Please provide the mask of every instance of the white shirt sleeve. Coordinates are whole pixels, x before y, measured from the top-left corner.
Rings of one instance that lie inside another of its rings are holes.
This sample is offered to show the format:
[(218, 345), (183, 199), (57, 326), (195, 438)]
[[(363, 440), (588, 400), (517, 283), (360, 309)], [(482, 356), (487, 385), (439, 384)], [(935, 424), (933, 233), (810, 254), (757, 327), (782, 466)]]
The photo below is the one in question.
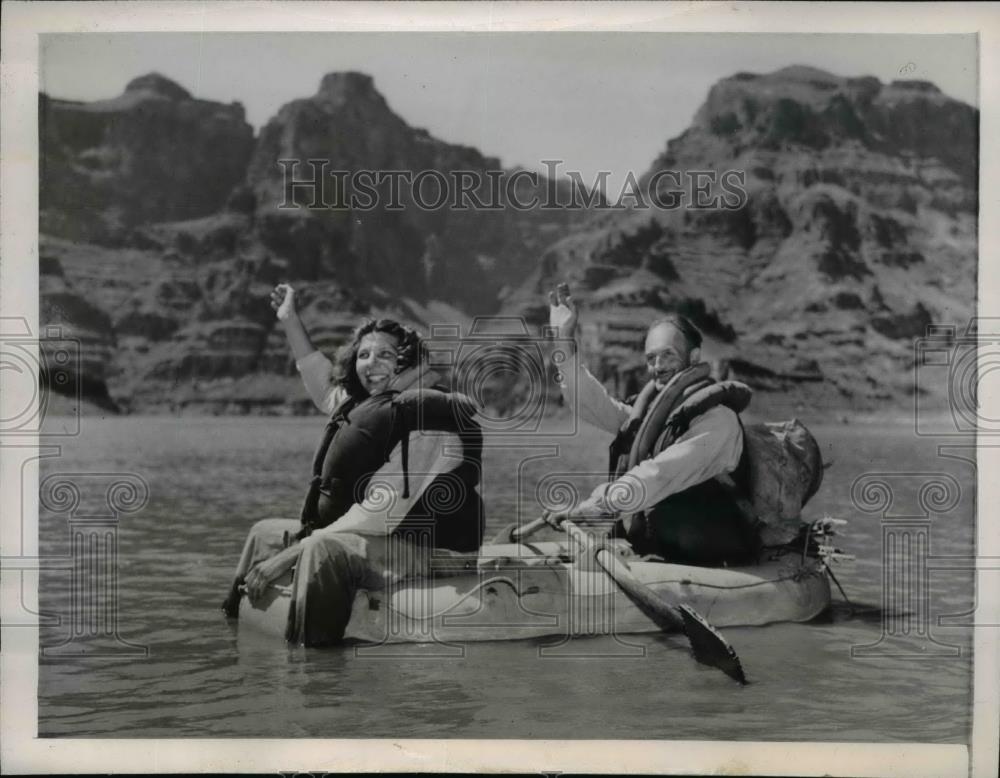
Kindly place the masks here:
[(314, 350), (296, 362), (296, 366), (300, 373), (307, 392), (318, 409), (326, 415), (330, 415), (333, 411), (347, 396), (346, 390), (337, 384), (333, 382), (333, 363), (318, 350)]
[(679, 437), (675, 443), (656, 456), (639, 463), (619, 479), (608, 484), (603, 497), (606, 507), (615, 512), (633, 512), (650, 508), (667, 497), (722, 474), (732, 472), (738, 465), (743, 447), (743, 433), (736, 414), (725, 406), (715, 406), (693, 420), (687, 432)]
[[(616, 435), (631, 412), (631, 407), (611, 397), (604, 387), (583, 365), (576, 368), (572, 366), (562, 371), (563, 377), (561, 388), (564, 399), (570, 406), (570, 410), (578, 414), (579, 418), (600, 429)], [(576, 408), (571, 407), (576, 404)]]

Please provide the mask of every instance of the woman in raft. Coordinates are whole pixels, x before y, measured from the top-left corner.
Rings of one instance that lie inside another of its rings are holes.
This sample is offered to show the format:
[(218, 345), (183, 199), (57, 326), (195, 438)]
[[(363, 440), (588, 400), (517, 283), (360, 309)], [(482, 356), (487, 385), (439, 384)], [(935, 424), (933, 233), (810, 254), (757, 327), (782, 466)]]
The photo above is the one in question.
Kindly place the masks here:
[(296, 311), (292, 287), (280, 283), (271, 294), (271, 303), (285, 331), (308, 394), (319, 409), (330, 416), (313, 463), (312, 477), (299, 520), (267, 519), (256, 523), (248, 536), (224, 610), (229, 617), (237, 616), (242, 585), (252, 603), (259, 599), (270, 584), (295, 567), (286, 639), (299, 645), (333, 644), (342, 638), (358, 588), (380, 588), (405, 578), (429, 575), (432, 549), (435, 555), (478, 550), (485, 521), (479, 490), (482, 436), (473, 418), (476, 408), (465, 395), (443, 391), (437, 376), (422, 365), (423, 345), (417, 332), (390, 319), (371, 320), (359, 327), (338, 360), (337, 368), (314, 347)]

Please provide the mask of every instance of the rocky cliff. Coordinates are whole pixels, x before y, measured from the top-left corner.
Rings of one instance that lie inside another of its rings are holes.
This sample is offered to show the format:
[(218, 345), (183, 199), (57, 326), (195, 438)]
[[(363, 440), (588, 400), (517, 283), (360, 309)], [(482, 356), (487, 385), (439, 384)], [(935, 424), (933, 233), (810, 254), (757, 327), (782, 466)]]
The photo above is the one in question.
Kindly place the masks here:
[[(506, 208), (479, 210), (438, 205), (442, 179), (424, 177), (419, 196), (410, 185), (399, 184), (395, 205), (389, 183), (377, 188), (381, 194), (375, 208), (341, 208), (352, 194), (361, 195), (360, 186), (334, 178), (333, 171), (406, 172), (416, 178), (426, 171), (441, 175), (449, 187), (458, 172), (471, 174), (471, 197), (488, 203), (491, 187), (485, 171), (503, 171), (498, 159), (486, 157), (474, 148), (445, 143), (410, 125), (392, 111), (368, 75), (350, 72), (325, 75), (315, 96), (285, 104), (262, 130), (247, 171), (247, 200), (253, 203), (256, 231), (264, 248), (287, 262), (291, 275), (309, 280), (335, 277), (352, 290), (366, 291), (375, 286), (392, 296), (446, 300), (469, 310), (489, 314), (497, 309), (499, 289), (522, 279), (525, 271), (534, 265), (551, 231), (566, 227), (572, 214)], [(316, 168), (306, 164), (312, 158), (327, 161), (319, 205), (315, 189), (294, 190), (278, 160), (301, 160), (294, 174), (298, 180), (313, 180)]]
[[(602, 352), (608, 374), (629, 373), (645, 323), (667, 308), (687, 312), (709, 336), (708, 351), (729, 367), (730, 374), (797, 404), (875, 408), (887, 402), (903, 408), (913, 388), (913, 344), (931, 322), (964, 326), (976, 310), (978, 111), (949, 98), (927, 82), (899, 81), (886, 85), (873, 78), (845, 79), (808, 67), (791, 67), (766, 75), (739, 73), (714, 85), (689, 129), (670, 142), (641, 180), (645, 192), (662, 171), (709, 171), (721, 181), (724, 171), (741, 171), (746, 198), (738, 208), (642, 208), (630, 201), (628, 210), (607, 212), (550, 248), (537, 272), (511, 299), (512, 308), (540, 318), (537, 304), (545, 288), (564, 278), (573, 282), (591, 328), (592, 360), (596, 362), (599, 343), (617, 346)], [(660, 201), (669, 204), (669, 190), (692, 203), (691, 186), (676, 187), (676, 178), (661, 177)], [(706, 197), (726, 194), (717, 183)]]
[[(230, 106), (193, 99), (182, 87), (154, 74), (133, 80), (120, 98), (85, 105), (40, 96), (43, 165), (41, 235), (43, 299), (76, 299), (104, 315), (86, 325), (92, 377), (125, 410), (289, 411), (308, 406), (267, 302), (272, 285), (284, 280), (305, 289), (300, 306), (318, 346), (332, 352), (365, 315), (388, 315), (425, 328), (437, 322), (467, 322), (467, 312), (495, 313), (505, 292), (521, 281), (548, 243), (579, 216), (569, 211), (416, 207), (410, 189), (400, 185), (398, 206), (381, 199), (373, 208), (349, 209), (338, 202), (335, 176), (326, 176), (321, 196), (291, 186), (279, 160), (301, 160), (292, 177), (299, 181), (312, 178), (307, 160), (324, 159), (327, 171), (341, 171), (349, 177), (359, 171), (436, 171), (452, 180), (459, 171), (479, 182), (469, 196), (488, 201), (489, 172), (503, 172), (499, 162), (469, 147), (443, 143), (394, 114), (367, 74), (336, 73), (325, 76), (316, 95), (285, 104), (254, 140), (238, 103)], [(45, 319), (82, 332), (82, 314), (49, 305)], [(544, 180), (518, 193), (523, 201), (550, 184)], [(426, 201), (435, 201), (433, 186), (426, 187)]]
[[(420, 209), (403, 187), (400, 207), (347, 208), (331, 202), (351, 194), (330, 176), (320, 204), (304, 188), (289, 189), (278, 160), (327, 159), (327, 171), (498, 171), (500, 163), (472, 148), (444, 143), (396, 116), (366, 74), (340, 73), (326, 75), (315, 95), (288, 103), (253, 137), (240, 106), (201, 101), (156, 74), (137, 79), (116, 99), (82, 105), (41, 96), (42, 160), (41, 259), (43, 322), (58, 324), (81, 339), (89, 396), (124, 409), (284, 413), (308, 407), (266, 300), (273, 283), (289, 280), (304, 287), (303, 315), (321, 349), (333, 350), (364, 315), (391, 315), (417, 325), (468, 323), (470, 316), (497, 312), (543, 323), (545, 290), (560, 280), (570, 280), (584, 307), (584, 340), (591, 365), (622, 391), (638, 376), (637, 349), (646, 324), (667, 309), (682, 310), (704, 328), (709, 356), (776, 402), (815, 407), (902, 407), (912, 389), (913, 340), (932, 322), (965, 324), (975, 304), (978, 113), (925, 83), (840, 78), (810, 68), (795, 67), (764, 75), (739, 73), (714, 85), (688, 131), (672, 139), (639, 182), (640, 193), (676, 170), (669, 187), (680, 207), (645, 207), (633, 197), (624, 207), (580, 211)], [(710, 171), (716, 181), (700, 194), (691, 187), (691, 171)], [(740, 197), (719, 184), (725, 171), (737, 171)], [(695, 198), (726, 195), (722, 207), (698, 208)], [(301, 164), (295, 178), (311, 177)], [(498, 394), (517, 395), (514, 384)]]
[(131, 80), (121, 97), (83, 104), (40, 96), (41, 173), (40, 178), (40, 225), (42, 233), (112, 246), (129, 240), (132, 228), (154, 222), (192, 218), (212, 214), (223, 206), (233, 187), (243, 179), (254, 144), (252, 127), (245, 121), (243, 107), (238, 103), (227, 105), (195, 99), (182, 87), (155, 73)]

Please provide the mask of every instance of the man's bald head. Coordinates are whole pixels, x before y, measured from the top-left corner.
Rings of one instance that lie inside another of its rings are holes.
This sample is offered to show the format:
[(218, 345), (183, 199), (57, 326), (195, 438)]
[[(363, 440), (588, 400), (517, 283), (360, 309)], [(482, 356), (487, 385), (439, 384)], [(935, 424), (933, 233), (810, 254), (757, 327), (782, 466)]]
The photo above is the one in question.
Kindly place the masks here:
[(648, 333), (650, 333), (656, 328), (667, 326), (674, 328), (680, 333), (686, 342), (688, 351), (701, 347), (703, 339), (702, 333), (688, 318), (680, 314), (671, 313), (653, 322), (649, 328)]

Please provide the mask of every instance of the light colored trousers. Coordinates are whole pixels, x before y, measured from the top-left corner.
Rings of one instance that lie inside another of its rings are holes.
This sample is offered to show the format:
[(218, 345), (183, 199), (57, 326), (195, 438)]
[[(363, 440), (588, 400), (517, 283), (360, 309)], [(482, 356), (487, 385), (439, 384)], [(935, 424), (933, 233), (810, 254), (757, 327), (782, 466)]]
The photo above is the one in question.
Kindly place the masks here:
[[(359, 589), (381, 590), (404, 579), (425, 577), (430, 574), (432, 555), (465, 556), (454, 552), (431, 548), (429, 544), (410, 542), (394, 535), (365, 535), (343, 532), (332, 532), (327, 529), (316, 532), (297, 544), (299, 549), (292, 585), (292, 598), (285, 639), (296, 644), (311, 646), (332, 644), (340, 641), (348, 624), (354, 599)], [(266, 519), (256, 523), (250, 531), (236, 570), (236, 580), (241, 582), (253, 566), (282, 550), (286, 532), (290, 538), (302, 527), (298, 520)]]

